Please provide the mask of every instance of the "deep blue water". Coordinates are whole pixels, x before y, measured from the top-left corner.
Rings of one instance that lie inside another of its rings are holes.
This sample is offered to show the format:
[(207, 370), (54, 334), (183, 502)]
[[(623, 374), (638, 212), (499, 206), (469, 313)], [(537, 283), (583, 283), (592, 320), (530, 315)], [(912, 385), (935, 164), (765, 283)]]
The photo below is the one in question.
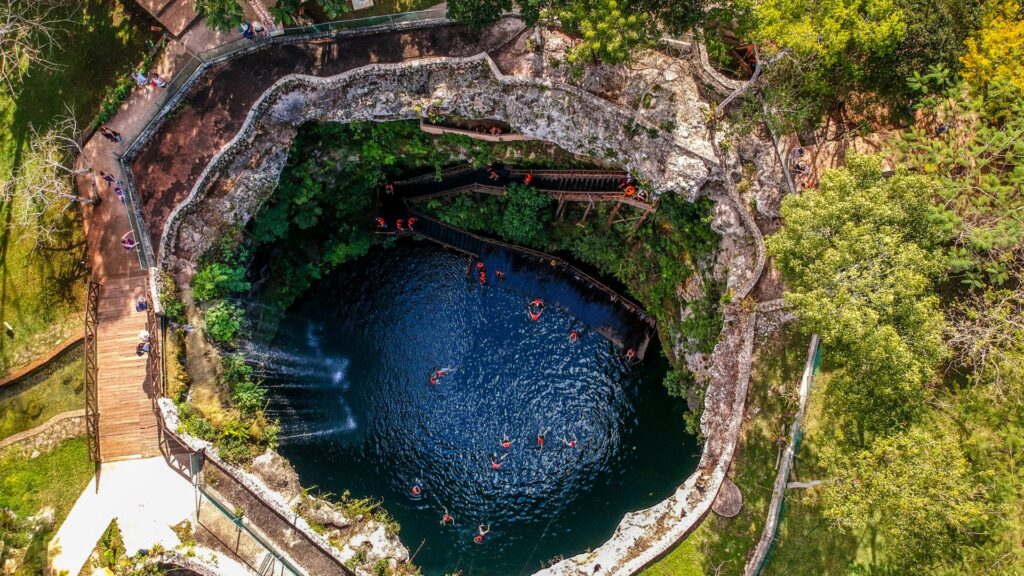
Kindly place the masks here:
[[(625, 512), (649, 506), (669, 495), (695, 467), (698, 448), (683, 426), (684, 403), (669, 397), (660, 383), (668, 366), (653, 345), (644, 364), (628, 366), (622, 352), (595, 331), (583, 328), (578, 343), (569, 343), (570, 327), (581, 328), (580, 321), (551, 305), (536, 323), (526, 313), (529, 296), (495, 281), (483, 288), (465, 275), (469, 260), (426, 242), (408, 242), (390, 250), (380, 250), (322, 280), (284, 320), (274, 343), (247, 351), (260, 362), (270, 393), (270, 416), (281, 419), (281, 453), (293, 462), (304, 484), (337, 494), (348, 490), (355, 496), (382, 499), (387, 510), (401, 523), (401, 539), (413, 552), (423, 544), (415, 560), (426, 576), (438, 576), (461, 568), (465, 576), (515, 576), (531, 573), (552, 557), (573, 555), (604, 542)], [(490, 533), (480, 545), (472, 540), (480, 523), (491, 525)], [(444, 507), (456, 518), (455, 526), (439, 526)], [(429, 384), (429, 374), (440, 367), (448, 370), (437, 385)], [(498, 444), (505, 434), (514, 442), (507, 451)], [(546, 430), (546, 444), (541, 450), (535, 437)], [(562, 438), (577, 438), (576, 448), (565, 446)], [(415, 484), (423, 490), (418, 498), (409, 493)], [(531, 275), (529, 268), (519, 268), (516, 275)], [(528, 285), (527, 278), (518, 278), (517, 287)], [(491, 469), (494, 456), (502, 469)]]

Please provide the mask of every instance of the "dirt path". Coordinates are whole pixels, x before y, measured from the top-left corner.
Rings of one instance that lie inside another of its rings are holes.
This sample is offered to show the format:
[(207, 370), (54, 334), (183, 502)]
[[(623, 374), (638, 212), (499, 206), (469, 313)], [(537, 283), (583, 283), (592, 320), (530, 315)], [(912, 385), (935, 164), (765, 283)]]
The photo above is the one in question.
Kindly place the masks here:
[(265, 49), (227, 62), (211, 70), (193, 90), (182, 109), (160, 129), (134, 159), (132, 168), (141, 204), (141, 210), (154, 246), (158, 246), (163, 227), (175, 206), (185, 199), (209, 160), (237, 133), (253, 103), (275, 82), (283, 76), (299, 73), (323, 76), (331, 76), (372, 63), (393, 63), (440, 56), (455, 57), (470, 56), (499, 47), (519, 32), (522, 26), (510, 19), (474, 38), (460, 27), (449, 25), (371, 35), (312, 41), (298, 44), (271, 45)]

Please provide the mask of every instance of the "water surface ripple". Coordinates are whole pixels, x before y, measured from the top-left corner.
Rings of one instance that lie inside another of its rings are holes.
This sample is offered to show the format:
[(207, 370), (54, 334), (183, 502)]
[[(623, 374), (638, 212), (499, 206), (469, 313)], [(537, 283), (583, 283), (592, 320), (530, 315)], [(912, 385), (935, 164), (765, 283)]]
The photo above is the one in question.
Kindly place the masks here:
[[(466, 278), (467, 259), (422, 241), (375, 253), (326, 277), (287, 317), (270, 346), (249, 345), (247, 350), (270, 389), (269, 414), (282, 422), (280, 451), (293, 462), (305, 486), (383, 499), (387, 510), (401, 523), (401, 539), (413, 552), (423, 543), (416, 561), (427, 576), (463, 571), (464, 576), (514, 576), (531, 573), (552, 557), (574, 555), (607, 539), (624, 512), (648, 506), (668, 496), (695, 466), (697, 448), (682, 424), (683, 403), (668, 397), (661, 385), (666, 366), (654, 347), (642, 366), (628, 366), (621, 350), (559, 309), (549, 306), (538, 323), (530, 320), (525, 306), (534, 295), (513, 291), (496, 282), (484, 288)], [(492, 529), (482, 545), (472, 541), (481, 522)], [(429, 375), (438, 368), (447, 370), (437, 386), (429, 384)], [(456, 518), (455, 526), (439, 526), (445, 508)], [(567, 336), (574, 327), (583, 334), (574, 345)], [(514, 442), (509, 450), (499, 445), (506, 434)], [(418, 498), (409, 493), (415, 484), (423, 490)], [(574, 449), (562, 442), (574, 437), (579, 441)], [(547, 433), (543, 450), (535, 437)], [(501, 470), (491, 469), (496, 457)]]

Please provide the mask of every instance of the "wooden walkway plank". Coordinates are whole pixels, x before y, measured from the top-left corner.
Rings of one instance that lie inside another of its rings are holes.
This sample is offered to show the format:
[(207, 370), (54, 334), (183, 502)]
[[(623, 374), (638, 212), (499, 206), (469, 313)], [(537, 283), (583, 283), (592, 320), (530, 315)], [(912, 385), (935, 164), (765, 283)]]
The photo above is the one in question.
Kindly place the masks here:
[(135, 311), (136, 298), (145, 297), (145, 276), (109, 279), (101, 287), (98, 312), (97, 349), (100, 453), (103, 461), (152, 456), (159, 454), (156, 416), (151, 399), (146, 393), (147, 357), (136, 355), (135, 348), (140, 341), (139, 333), (146, 328), (147, 313)]

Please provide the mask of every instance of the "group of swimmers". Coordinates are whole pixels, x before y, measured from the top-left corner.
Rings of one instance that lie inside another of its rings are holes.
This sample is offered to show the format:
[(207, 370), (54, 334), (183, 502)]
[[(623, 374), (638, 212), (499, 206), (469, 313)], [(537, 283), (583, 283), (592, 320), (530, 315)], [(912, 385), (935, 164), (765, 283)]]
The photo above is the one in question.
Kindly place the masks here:
[[(503, 463), (508, 457), (508, 452), (503, 453), (499, 458), (497, 452), (493, 452), (490, 457), (491, 469), (495, 471), (501, 470)], [(479, 524), (477, 533), (473, 539), (475, 543), (479, 544), (483, 543), (484, 539), (490, 532), (490, 525)], [(567, 434), (562, 437), (562, 442), (568, 449), (575, 449), (579, 443), (575, 434)], [(455, 525), (455, 518), (446, 507), (443, 507), (443, 514), (440, 522), (440, 526)], [(549, 429), (542, 429), (535, 438), (539, 449), (543, 451)], [(505, 434), (499, 442), (500, 447), (507, 451), (511, 449), (514, 441)], [(410, 495), (415, 499), (420, 499), (423, 495), (423, 490), (417, 482), (410, 489)], [(443, 371), (439, 369), (436, 374), (439, 378)], [(434, 380), (433, 374), (430, 380)]]
[[(407, 219), (397, 219), (395, 225), (396, 231), (412, 231), (417, 218), (415, 217), (410, 217)], [(378, 216), (375, 220), (378, 229), (385, 230), (388, 228), (388, 224), (383, 217)]]

